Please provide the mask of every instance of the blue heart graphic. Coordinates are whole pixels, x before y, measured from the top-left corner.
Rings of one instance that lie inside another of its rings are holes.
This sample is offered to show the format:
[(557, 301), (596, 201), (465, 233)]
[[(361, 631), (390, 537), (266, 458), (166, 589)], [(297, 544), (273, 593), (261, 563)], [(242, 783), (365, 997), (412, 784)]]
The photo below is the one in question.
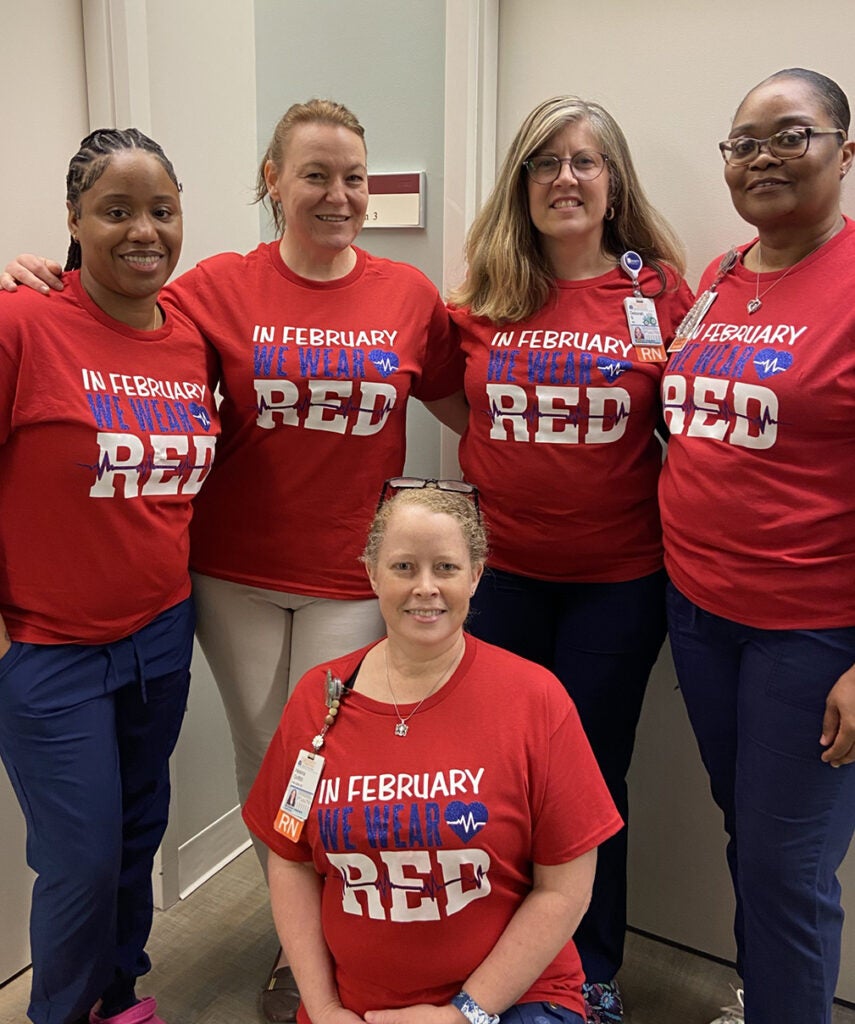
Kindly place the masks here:
[(209, 430), (211, 423), (210, 416), (205, 407), (193, 402), (188, 407), (190, 414), (196, 419), (205, 431)]
[(399, 365), (399, 359), (395, 353), (386, 351), (381, 349), (374, 349), (369, 354), (369, 360), (381, 374), (384, 378), (388, 377), (398, 369)]
[(632, 369), (632, 363), (624, 360), (616, 360), (603, 356), (599, 356), (596, 361), (597, 368), (607, 381), (614, 381), (624, 373)]
[(464, 843), (468, 843), (486, 824), (488, 819), (488, 809), (480, 802), (474, 801), (470, 805), (455, 799), (445, 809), (445, 822)]
[(756, 351), (753, 361), (758, 377), (763, 380), (778, 374), (783, 373), (791, 367), (793, 360), (792, 353), (775, 349), (768, 347)]

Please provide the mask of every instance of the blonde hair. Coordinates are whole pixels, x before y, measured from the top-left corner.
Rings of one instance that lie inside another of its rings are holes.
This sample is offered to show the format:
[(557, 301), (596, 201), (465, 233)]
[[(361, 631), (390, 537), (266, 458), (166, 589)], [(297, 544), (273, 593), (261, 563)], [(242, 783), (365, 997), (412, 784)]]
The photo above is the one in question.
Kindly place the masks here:
[(541, 248), (539, 236), (530, 218), (526, 172), (522, 164), (556, 133), (569, 124), (586, 123), (608, 161), (609, 203), (614, 215), (603, 222), (603, 253), (616, 258), (631, 248), (659, 273), (663, 292), (666, 286), (665, 263), (682, 275), (685, 266), (682, 247), (672, 229), (648, 201), (638, 179), (625, 136), (616, 121), (601, 105), (572, 96), (558, 96), (542, 102), (525, 118), (508, 151), (494, 187), (469, 230), (465, 248), (468, 272), (464, 281), (450, 296), (453, 304), (470, 307), (472, 313), (497, 322), (519, 322), (532, 316), (546, 304), (554, 288), (554, 275)]
[[(265, 173), (265, 167), (269, 161), (280, 172), (282, 165), (283, 155), (289, 139), (295, 128), (305, 124), (324, 124), (345, 128), (353, 132), (365, 143), (365, 130), (354, 114), (344, 105), (328, 99), (312, 99), (304, 103), (293, 104), (278, 121), (267, 149), (261, 161), (257, 177), (255, 202), (266, 202), (269, 196)], [(269, 205), (277, 231), (282, 234), (286, 228), (280, 205), (272, 200)]]
[(457, 492), (447, 491), (428, 486), (423, 488), (400, 490), (388, 500), (383, 502), (375, 514), (370, 527), (366, 544), (361, 560), (371, 569), (377, 565), (379, 553), (390, 519), (396, 509), (403, 506), (417, 506), (425, 508), (432, 512), (451, 516), (459, 524), (473, 566), (483, 565), (486, 560), (488, 548), (486, 530), (472, 497)]

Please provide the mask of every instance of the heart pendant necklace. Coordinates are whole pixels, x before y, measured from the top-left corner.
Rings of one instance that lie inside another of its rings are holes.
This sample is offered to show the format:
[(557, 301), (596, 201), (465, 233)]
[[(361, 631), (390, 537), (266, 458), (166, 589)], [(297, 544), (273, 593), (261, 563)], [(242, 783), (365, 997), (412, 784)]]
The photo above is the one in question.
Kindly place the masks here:
[[(760, 294), (760, 275), (762, 271), (762, 251), (761, 244), (758, 239), (757, 246), (758, 268), (756, 276), (755, 296), (747, 302), (746, 308), (749, 315), (756, 313), (762, 306), (762, 299), (797, 266), (820, 248), (828, 239), (825, 239), (794, 263), (789, 266), (782, 275), (775, 280)], [(839, 228), (834, 233), (836, 234)]]
[(755, 297), (749, 300), (746, 307), (749, 315), (756, 313), (762, 306), (762, 298), (787, 276), (794, 267), (798, 265), (797, 263), (791, 264), (781, 276), (777, 278), (760, 294), (760, 277), (762, 270), (762, 250), (759, 240), (757, 246), (758, 266), (759, 268), (756, 274), (756, 282)]
[(384, 659), (386, 679), (392, 701), (398, 721), (394, 728), (395, 735), (402, 738), (407, 736), (410, 728), (408, 722), (419, 710), (424, 702), (438, 689), (440, 685), (452, 671), (461, 657), (461, 653), (456, 652), (451, 662), (443, 671), (431, 688), (416, 705), (414, 709), (405, 717), (401, 715), (391, 683), (388, 654), (388, 641), (384, 648)]

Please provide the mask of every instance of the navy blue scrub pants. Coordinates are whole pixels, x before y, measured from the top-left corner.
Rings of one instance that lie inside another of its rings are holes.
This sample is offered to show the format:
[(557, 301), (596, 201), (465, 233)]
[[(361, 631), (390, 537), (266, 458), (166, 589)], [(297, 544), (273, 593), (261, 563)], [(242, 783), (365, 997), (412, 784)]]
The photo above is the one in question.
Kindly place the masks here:
[(176, 742), (186, 706), (194, 617), (189, 598), (129, 637), (106, 645), (39, 645), (17, 642), (0, 661), (0, 753), (27, 821), (27, 861), (38, 876), (34, 886), (30, 924), (33, 977), (29, 1015), (34, 1024), (65, 1024), (88, 1012), (101, 995), (125, 992), (133, 1003), (133, 983), (151, 967), (145, 951), (153, 914), (151, 882), (152, 861), (166, 827), (170, 794), (168, 760)]
[(669, 584), (667, 599), (671, 647), (684, 700), (729, 838), (727, 856), (736, 896), (737, 968), (744, 982), (746, 1020), (752, 1024), (830, 1024), (832, 1002), (838, 976), (843, 915), (836, 871), (844, 858), (855, 828), (855, 764), (834, 768), (821, 761), (820, 738), (827, 694), (842, 673), (855, 663), (855, 628), (816, 630), (765, 630), (742, 625), (702, 610)]
[[(472, 602), (472, 614), (467, 627), (473, 635), (540, 664), (555, 673), (575, 703), (589, 741), (611, 795), (625, 823), (628, 819), (627, 776), (647, 682), (665, 637), (664, 572), (622, 583), (580, 583), (548, 582), (489, 568), (484, 574)], [(626, 826), (598, 848), (598, 860), (591, 904), (574, 937), (588, 982), (611, 983), (622, 963), (626, 923), (626, 886), (627, 834)]]

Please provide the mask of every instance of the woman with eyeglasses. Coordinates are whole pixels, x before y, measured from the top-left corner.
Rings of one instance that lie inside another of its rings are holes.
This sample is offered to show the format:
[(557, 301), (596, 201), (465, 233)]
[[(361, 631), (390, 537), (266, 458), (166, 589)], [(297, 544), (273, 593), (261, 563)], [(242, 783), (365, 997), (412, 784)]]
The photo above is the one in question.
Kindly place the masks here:
[(589, 899), (598, 845), (621, 826), (571, 702), (555, 677), (543, 668), (464, 633), (463, 626), (483, 569), (487, 544), (473, 489), (459, 481), (388, 480), (362, 556), (387, 628), (384, 640), (308, 671), (290, 699), (243, 813), (249, 827), (269, 846), (269, 878), (274, 917), (302, 993), (299, 1024), (425, 1024), (583, 1024), (582, 971), (571, 937)]
[[(200, 642), (220, 690), (232, 734), (239, 799), (245, 801), (293, 683), (314, 663), (380, 637), (383, 623), (358, 559), (381, 481), (404, 468), (407, 402), (415, 396), (440, 416), (445, 398), (459, 386), (458, 349), (445, 307), (434, 285), (414, 267), (371, 255), (353, 244), (363, 225), (368, 201), (365, 130), (351, 111), (334, 101), (315, 99), (291, 106), (277, 124), (258, 172), (257, 199), (270, 203), (279, 237), (247, 254), (226, 253), (207, 259), (169, 285), (163, 297), (195, 322), (220, 356), (223, 436), (217, 464), (194, 516), (191, 555)], [(262, 1013), (269, 1021), (293, 1021), (298, 998), (288, 966), (277, 958), (261, 996)], [(0, 284), (13, 289), (15, 280), (38, 287), (39, 279), (19, 262), (10, 265)], [(44, 261), (31, 256), (24, 263), (51, 283)]]
[(855, 826), (855, 437), (855, 307), (852, 303), (855, 226), (840, 210), (842, 182), (852, 165), (855, 143), (848, 141), (849, 105), (839, 86), (822, 74), (798, 68), (777, 72), (749, 92), (736, 112), (728, 139), (721, 143), (725, 177), (736, 210), (757, 232), (755, 238), (709, 266), (701, 281), (702, 296), (678, 334), (661, 388), (671, 438), (660, 490), (669, 585), (669, 630), (679, 682), (729, 838), (728, 860), (736, 895), (737, 966), (744, 983), (745, 1020), (755, 1024), (828, 1024), (839, 967), (842, 915), (836, 871), (847, 851)]
[[(656, 490), (662, 450), (654, 434), (660, 415), (658, 392), (667, 342), (691, 302), (677, 240), (643, 195), (622, 130), (603, 107), (568, 95), (541, 102), (526, 118), (511, 145), (494, 188), (468, 234), (468, 276), (451, 298), (466, 358), (465, 387), (470, 417), (459, 451), (465, 478), (478, 485), (491, 536), (491, 558), (473, 604), (471, 633), (550, 668), (572, 696), (610, 791), (624, 819), (627, 813), (626, 779), (646, 683), (665, 636), (664, 579)], [(622, 961), (626, 916), (626, 829), (601, 848), (592, 903), (575, 937), (585, 972), (589, 1023), (621, 1021), (623, 1012), (615, 978)]]

